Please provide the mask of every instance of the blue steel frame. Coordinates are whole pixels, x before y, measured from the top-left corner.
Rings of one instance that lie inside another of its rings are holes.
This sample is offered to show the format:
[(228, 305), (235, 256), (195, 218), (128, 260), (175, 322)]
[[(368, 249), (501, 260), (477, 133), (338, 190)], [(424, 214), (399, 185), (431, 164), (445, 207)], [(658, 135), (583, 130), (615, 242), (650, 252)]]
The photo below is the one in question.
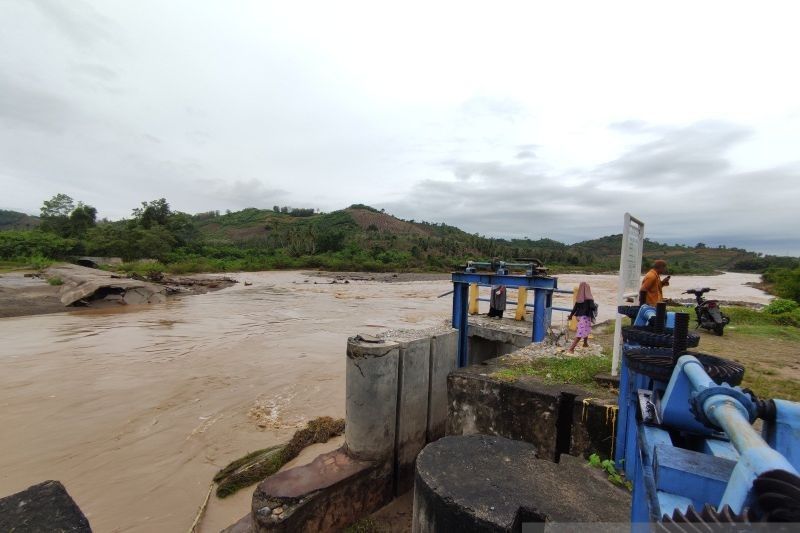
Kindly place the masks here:
[(458, 367), (468, 366), (468, 321), (469, 287), (472, 283), (487, 285), (502, 285), (512, 288), (523, 287), (534, 291), (532, 342), (540, 342), (544, 340), (551, 320), (553, 291), (557, 289), (557, 278), (546, 276), (530, 276), (503, 274), (452, 272), (452, 281), (454, 286), (452, 322), (454, 328), (458, 330)]

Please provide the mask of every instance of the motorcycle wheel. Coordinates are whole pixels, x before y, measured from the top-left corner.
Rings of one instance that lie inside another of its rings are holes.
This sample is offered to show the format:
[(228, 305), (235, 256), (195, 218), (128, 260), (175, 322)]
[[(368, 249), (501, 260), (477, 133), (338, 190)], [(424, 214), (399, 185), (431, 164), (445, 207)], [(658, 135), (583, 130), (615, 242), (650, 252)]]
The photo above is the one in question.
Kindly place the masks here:
[(718, 336), (722, 336), (724, 332), (725, 323), (721, 323), (720, 324), (716, 324), (713, 329), (714, 333)]

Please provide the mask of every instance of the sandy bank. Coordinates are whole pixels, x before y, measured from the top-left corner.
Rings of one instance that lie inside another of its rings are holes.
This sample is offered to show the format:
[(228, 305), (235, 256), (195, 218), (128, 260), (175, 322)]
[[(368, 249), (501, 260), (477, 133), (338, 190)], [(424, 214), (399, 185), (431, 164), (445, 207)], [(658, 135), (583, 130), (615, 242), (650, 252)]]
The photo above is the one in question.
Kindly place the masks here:
[[(74, 265), (64, 264), (51, 267), (42, 272), (28, 271), (16, 271), (0, 274), (0, 318), (37, 315), (64, 312), (73, 312), (83, 309), (100, 309), (117, 307), (129, 304), (146, 304), (150, 294), (162, 294), (166, 296), (200, 294), (229, 287), (236, 282), (222, 275), (204, 274), (181, 276), (165, 276), (155, 281), (130, 279), (115, 273)], [(155, 287), (142, 293), (147, 297), (134, 299), (130, 297), (126, 299), (112, 290), (104, 297), (93, 300), (91, 295), (104, 286), (130, 290)], [(51, 285), (46, 281), (51, 278), (60, 278), (64, 285)], [(73, 295), (79, 305), (67, 305), (73, 301)]]

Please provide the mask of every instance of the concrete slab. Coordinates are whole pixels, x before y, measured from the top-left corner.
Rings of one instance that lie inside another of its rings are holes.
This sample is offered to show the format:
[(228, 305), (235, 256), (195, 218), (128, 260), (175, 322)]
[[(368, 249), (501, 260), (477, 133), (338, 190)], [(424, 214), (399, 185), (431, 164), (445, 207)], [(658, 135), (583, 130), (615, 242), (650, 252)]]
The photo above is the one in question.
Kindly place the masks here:
[(318, 532), (339, 531), (388, 503), (392, 497), (392, 472), (386, 465), (353, 459), (340, 449), (320, 456), (309, 464), (275, 474), (258, 485), (253, 495), (251, 516), (254, 532)]
[(398, 372), (397, 422), (395, 457), (395, 494), (399, 495), (413, 488), (414, 472), (414, 462), (418, 454), (426, 444), (431, 340), (427, 336), (418, 339), (400, 342)]
[(476, 531), (519, 531), (525, 522), (560, 522), (581, 523), (608, 522), (623, 523), (629, 521), (630, 499), (627, 493), (585, 472), (588, 467), (576, 462), (554, 463), (536, 458), (536, 448), (528, 443), (497, 437), (475, 435), (460, 437), (446, 437), (426, 446), (417, 461), (412, 528), (414, 532), (455, 531), (462, 533)]
[(348, 338), (346, 369), (346, 412), (345, 445), (349, 453), (358, 459), (390, 462), (394, 458), (397, 413), (398, 371), (400, 344), (389, 341), (374, 343), (362, 342), (358, 337)]
[(448, 410), (447, 389), (447, 375), (456, 368), (458, 330), (453, 329), (449, 332), (435, 335), (431, 338), (429, 391), (428, 398), (427, 441), (431, 442), (445, 436)]
[(86, 517), (59, 481), (46, 481), (4, 498), (0, 499), (0, 531), (32, 531), (66, 531), (78, 533), (91, 533), (91, 527)]

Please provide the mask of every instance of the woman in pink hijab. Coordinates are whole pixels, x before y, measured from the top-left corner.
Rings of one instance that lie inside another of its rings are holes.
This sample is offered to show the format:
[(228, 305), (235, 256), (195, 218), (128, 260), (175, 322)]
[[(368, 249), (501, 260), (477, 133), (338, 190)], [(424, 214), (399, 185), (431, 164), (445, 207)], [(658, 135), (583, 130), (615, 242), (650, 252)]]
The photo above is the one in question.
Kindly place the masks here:
[(578, 319), (576, 336), (573, 343), (569, 349), (569, 353), (573, 353), (580, 340), (583, 339), (583, 346), (588, 348), (588, 338), (591, 332), (592, 324), (595, 320), (597, 313), (597, 306), (594, 302), (590, 287), (587, 282), (581, 282), (578, 289), (576, 301), (572, 311), (569, 316), (570, 320), (574, 315)]

